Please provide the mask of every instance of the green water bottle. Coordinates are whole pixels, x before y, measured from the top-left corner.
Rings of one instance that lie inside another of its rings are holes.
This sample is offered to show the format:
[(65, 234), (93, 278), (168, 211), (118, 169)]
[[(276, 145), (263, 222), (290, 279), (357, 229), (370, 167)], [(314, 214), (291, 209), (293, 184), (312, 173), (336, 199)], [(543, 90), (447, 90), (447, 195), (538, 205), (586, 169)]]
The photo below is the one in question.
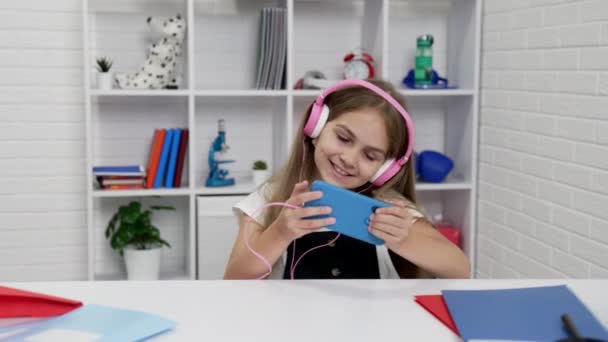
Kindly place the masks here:
[(432, 84), (432, 57), (433, 53), (432, 49), (433, 41), (433, 36), (429, 34), (418, 36), (417, 41), (417, 45), (415, 61), (415, 69), (414, 73), (416, 85), (427, 85)]

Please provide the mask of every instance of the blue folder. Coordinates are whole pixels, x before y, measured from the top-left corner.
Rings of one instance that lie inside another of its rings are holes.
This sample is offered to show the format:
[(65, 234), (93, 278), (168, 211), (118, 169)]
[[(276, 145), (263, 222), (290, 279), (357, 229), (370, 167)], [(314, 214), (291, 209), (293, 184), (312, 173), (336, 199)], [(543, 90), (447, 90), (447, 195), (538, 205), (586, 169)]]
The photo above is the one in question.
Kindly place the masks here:
[(65, 341), (81, 339), (86, 336), (97, 342), (107, 342), (140, 341), (167, 331), (175, 327), (176, 323), (161, 317), (143, 312), (116, 308), (101, 305), (89, 304), (63, 315), (36, 323), (31, 323), (20, 326), (26, 330), (2, 341), (23, 341), (27, 339), (36, 337), (40, 338), (45, 337), (49, 340), (58, 340)]
[(608, 332), (581, 301), (565, 285), (555, 286), (511, 289), (493, 290), (444, 290), (442, 293), (451, 315), (461, 335), (465, 340), (476, 339), (497, 340), (554, 341), (569, 337), (561, 321), (561, 314), (568, 314), (582, 337), (608, 340)]

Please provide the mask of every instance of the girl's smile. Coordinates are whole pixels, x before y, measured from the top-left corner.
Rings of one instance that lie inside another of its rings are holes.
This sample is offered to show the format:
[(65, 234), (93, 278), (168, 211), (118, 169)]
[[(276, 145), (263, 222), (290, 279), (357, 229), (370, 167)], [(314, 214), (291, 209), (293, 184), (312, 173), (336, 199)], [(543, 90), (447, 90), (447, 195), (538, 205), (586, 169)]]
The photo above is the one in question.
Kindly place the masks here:
[(342, 180), (347, 179), (345, 178), (353, 175), (342, 168), (337, 165), (337, 163), (335, 163), (330, 160), (329, 161), (332, 167), (332, 173), (334, 177), (340, 180)]

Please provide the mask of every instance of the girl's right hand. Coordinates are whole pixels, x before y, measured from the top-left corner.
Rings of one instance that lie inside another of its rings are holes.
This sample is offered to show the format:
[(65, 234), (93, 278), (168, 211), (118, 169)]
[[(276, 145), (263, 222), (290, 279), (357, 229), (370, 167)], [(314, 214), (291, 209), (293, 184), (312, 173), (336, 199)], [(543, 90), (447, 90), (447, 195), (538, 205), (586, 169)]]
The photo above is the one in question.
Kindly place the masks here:
[(323, 194), (321, 191), (308, 192), (308, 181), (303, 181), (296, 184), (290, 197), (286, 202), (299, 208), (295, 208), (284, 207), (273, 224), (285, 236), (291, 241), (314, 231), (335, 223), (335, 218), (331, 217), (318, 219), (304, 219), (307, 217), (318, 215), (331, 214), (331, 208), (327, 206), (303, 207), (304, 203), (321, 198)]

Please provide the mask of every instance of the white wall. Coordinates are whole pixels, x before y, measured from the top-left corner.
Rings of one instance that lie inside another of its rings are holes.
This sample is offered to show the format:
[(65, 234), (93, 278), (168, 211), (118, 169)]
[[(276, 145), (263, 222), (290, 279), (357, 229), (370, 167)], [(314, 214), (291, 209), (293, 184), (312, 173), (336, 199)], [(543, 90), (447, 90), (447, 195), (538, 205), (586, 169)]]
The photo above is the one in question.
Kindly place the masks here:
[(608, 0), (569, 1), (549, 0), (510, 1), (486, 0), (484, 9), (480, 165), (478, 236), (478, 275), (485, 277), (608, 277), (608, 95)]
[(81, 5), (79, 0), (0, 0), (0, 281), (86, 279), (86, 239), (84, 173), (84, 153), (82, 75)]

